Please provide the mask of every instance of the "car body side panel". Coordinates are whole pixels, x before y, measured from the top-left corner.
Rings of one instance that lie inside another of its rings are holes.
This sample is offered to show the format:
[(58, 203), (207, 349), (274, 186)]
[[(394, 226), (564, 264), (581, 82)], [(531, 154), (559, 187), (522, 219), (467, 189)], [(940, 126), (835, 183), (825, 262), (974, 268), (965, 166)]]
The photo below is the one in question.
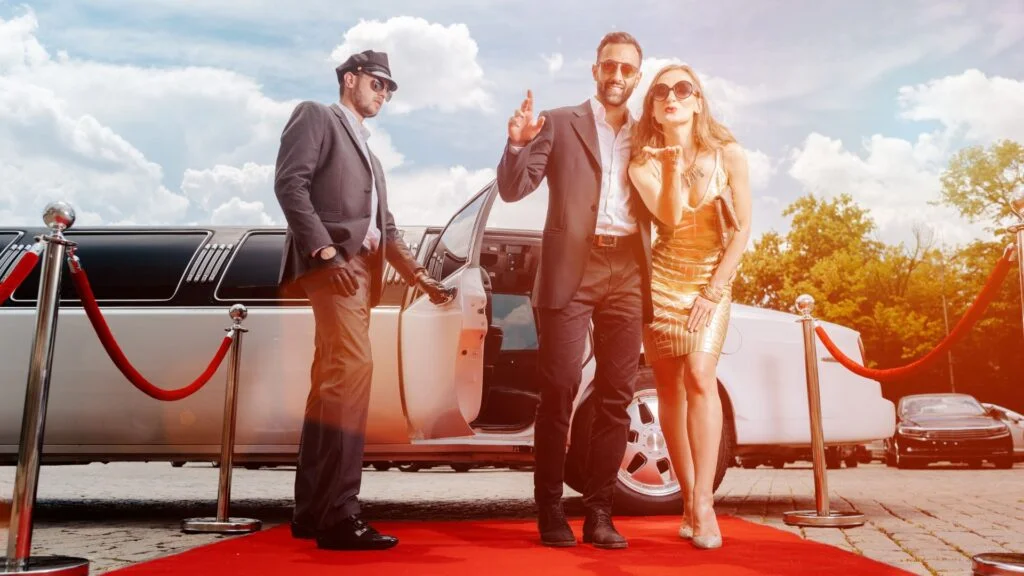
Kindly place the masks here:
[[(722, 356), (719, 366), (719, 375), (733, 406), (738, 445), (789, 444), (809, 444), (810, 433), (802, 331), (800, 323), (791, 315), (734, 304), (730, 329), (742, 341), (736, 350)], [(855, 375), (833, 361), (817, 338), (817, 348), (823, 434), (826, 442), (839, 443), (867, 441), (890, 436), (896, 427), (893, 403), (881, 397), (879, 383)], [(823, 323), (831, 336), (848, 356), (859, 360), (855, 331)]]
[[(45, 444), (104, 446), (116, 453), (121, 445), (219, 445), (227, 364), (226, 360), (204, 388), (188, 398), (166, 403), (149, 397), (134, 388), (108, 358), (82, 309), (66, 308), (59, 313)], [(309, 372), (313, 348), (313, 317), (309, 307), (266, 308), (254, 307), (243, 325), (249, 329), (243, 340), (238, 402), (237, 445), (241, 452), (251, 445), (297, 445), (309, 386)], [(103, 313), (121, 348), (135, 367), (153, 384), (166, 389), (182, 387), (195, 379), (207, 366), (231, 322), (223, 309), (108, 308)], [(408, 433), (397, 384), (397, 308), (384, 308), (372, 313), (371, 338), (375, 363), (367, 441), (374, 444), (408, 443)], [(6, 339), (0, 373), (6, 401), (0, 404), (0, 444), (17, 446), (19, 436), (34, 309), (4, 310), (4, 329), (27, 337)]]

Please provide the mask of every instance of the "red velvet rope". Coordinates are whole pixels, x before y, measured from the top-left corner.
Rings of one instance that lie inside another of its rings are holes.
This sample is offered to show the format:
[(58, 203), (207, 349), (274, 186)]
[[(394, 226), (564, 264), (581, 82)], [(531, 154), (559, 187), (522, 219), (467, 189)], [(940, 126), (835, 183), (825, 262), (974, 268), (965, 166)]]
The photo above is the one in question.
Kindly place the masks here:
[(815, 331), (828, 351), (838, 362), (851, 371), (861, 376), (881, 381), (888, 381), (900, 379), (931, 363), (945, 353), (947, 349), (960, 340), (981, 317), (995, 295), (1010, 269), (1013, 252), (1008, 250), (998, 262), (981, 292), (961, 319), (947, 337), (925, 356), (905, 366), (888, 369), (875, 369), (864, 367), (848, 357), (835, 345), (821, 326), (816, 326)]
[(225, 336), (216, 354), (204, 372), (194, 381), (185, 387), (173, 390), (162, 390), (145, 379), (131, 364), (118, 345), (99, 308), (84, 270), (74, 263), (71, 267), (71, 275), (86, 312), (103, 346), (111, 359), (124, 376), (138, 389), (152, 398), (163, 401), (174, 401), (186, 398), (204, 386), (214, 374), (225, 357), (232, 343), (233, 332)]
[(0, 285), (0, 305), (4, 304), (32, 271), (40, 258), (39, 253), (33, 250), (26, 253), (22, 256), (12, 271), (4, 281)]

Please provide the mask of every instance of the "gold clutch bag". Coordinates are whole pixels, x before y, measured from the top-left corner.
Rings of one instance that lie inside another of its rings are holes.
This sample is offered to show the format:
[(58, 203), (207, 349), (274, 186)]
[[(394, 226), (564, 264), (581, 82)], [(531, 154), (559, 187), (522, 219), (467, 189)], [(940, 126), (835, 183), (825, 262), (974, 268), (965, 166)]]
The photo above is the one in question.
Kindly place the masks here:
[(736, 231), (740, 229), (739, 223), (732, 203), (731, 194), (731, 190), (725, 189), (714, 199), (722, 244), (723, 248), (727, 247)]

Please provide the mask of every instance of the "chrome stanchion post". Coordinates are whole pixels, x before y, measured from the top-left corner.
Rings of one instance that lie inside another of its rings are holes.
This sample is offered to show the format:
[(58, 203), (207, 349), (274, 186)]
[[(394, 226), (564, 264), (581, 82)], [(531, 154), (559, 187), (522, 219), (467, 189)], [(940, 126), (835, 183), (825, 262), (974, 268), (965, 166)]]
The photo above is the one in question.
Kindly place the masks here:
[(31, 556), (31, 543), (33, 527), (33, 515), (38, 483), (58, 314), (62, 266), (67, 248), (75, 244), (63, 238), (63, 231), (71, 227), (76, 219), (72, 206), (62, 202), (48, 204), (42, 217), (50, 233), (39, 238), (45, 245), (38, 292), (36, 324), (31, 352), (11, 513), (8, 531), (7, 555), (0, 562), (0, 574), (44, 574), (56, 576), (87, 576), (89, 569), (89, 560), (63, 556)]
[(248, 331), (240, 324), (247, 316), (247, 308), (241, 304), (234, 304), (228, 312), (234, 324), (226, 330), (233, 333), (227, 382), (225, 393), (225, 411), (222, 432), (222, 448), (219, 469), (219, 476), (217, 514), (215, 518), (193, 518), (182, 521), (182, 531), (188, 533), (206, 533), (237, 534), (248, 533), (260, 530), (263, 522), (255, 519), (229, 517), (229, 510), (237, 409), (237, 395), (243, 334)]
[[(1024, 554), (1004, 553), (982, 553), (972, 557), (972, 574), (976, 576), (1019, 575), (1024, 573)], [(1016, 195), (1011, 200), (1011, 209), (1020, 221), (1009, 229), (1016, 237), (1015, 244), (1016, 258), (1020, 282), (1020, 291), (1022, 310), (1022, 329), (1024, 329), (1024, 187), (1017, 188)]]
[(784, 520), (786, 524), (810, 527), (835, 527), (846, 528), (862, 525), (865, 520), (861, 513), (835, 512), (830, 510), (825, 461), (823, 429), (822, 424), (817, 352), (813, 318), (814, 298), (805, 294), (797, 298), (796, 306), (801, 315), (805, 356), (805, 367), (810, 419), (810, 425), (815, 492), (816, 510), (791, 511), (784, 514)]

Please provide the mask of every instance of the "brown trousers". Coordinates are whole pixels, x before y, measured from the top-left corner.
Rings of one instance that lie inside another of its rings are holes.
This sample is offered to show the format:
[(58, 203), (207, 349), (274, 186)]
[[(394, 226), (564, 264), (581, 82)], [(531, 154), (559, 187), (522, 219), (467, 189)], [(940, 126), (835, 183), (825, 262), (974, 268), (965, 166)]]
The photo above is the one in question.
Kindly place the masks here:
[(325, 531), (346, 518), (360, 512), (357, 496), (360, 489), (366, 425), (372, 375), (372, 360), (369, 334), (370, 298), (369, 254), (359, 254), (347, 263), (358, 278), (359, 289), (354, 296), (346, 297), (336, 292), (328, 278), (318, 271), (302, 278), (301, 283), (312, 306), (315, 322), (315, 351), (311, 369), (311, 383), (301, 435), (294, 491), (295, 496), (294, 523)]

